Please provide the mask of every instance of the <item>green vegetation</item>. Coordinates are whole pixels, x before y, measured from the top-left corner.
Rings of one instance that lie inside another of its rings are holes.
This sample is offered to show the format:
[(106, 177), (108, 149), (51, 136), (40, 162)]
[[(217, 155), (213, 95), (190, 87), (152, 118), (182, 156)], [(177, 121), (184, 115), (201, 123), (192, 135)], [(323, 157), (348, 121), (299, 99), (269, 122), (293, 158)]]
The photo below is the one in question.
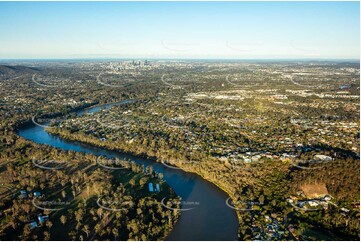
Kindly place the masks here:
[[(328, 237), (347, 240), (359, 240), (359, 180), (359, 67), (352, 63), (266, 63), (262, 64), (234, 63), (204, 63), (164, 64), (156, 62), (143, 68), (120, 64), (119, 70), (109, 63), (93, 64), (75, 68), (63, 67), (56, 71), (48, 66), (42, 70), (26, 70), (26, 72), (40, 72), (44, 76), (55, 72), (64, 82), (57, 88), (49, 89), (35, 84), (24, 77), (14, 82), (2, 81), (6, 98), (1, 110), (2, 128), (2, 156), (16, 159), (12, 166), (30, 170), (29, 159), (33, 144), (24, 141), (14, 133), (15, 127), (29, 121), (36, 113), (38, 119), (66, 115), (66, 120), (55, 120), (47, 131), (71, 140), (78, 140), (98, 146), (152, 158), (200, 175), (226, 191), (239, 208), (246, 208), (250, 211), (236, 210), (240, 221), (239, 236), (240, 240), (263, 239), (271, 240), (320, 239)], [(170, 230), (178, 215), (174, 214), (160, 215), (156, 231), (148, 232), (149, 213), (128, 212), (129, 220), (140, 226), (118, 224), (109, 218), (109, 225), (127, 227), (128, 234), (111, 235), (124, 239), (150, 239), (161, 239)], [(122, 191), (136, 204), (141, 202), (158, 211), (155, 200), (144, 200), (140, 184), (143, 176), (153, 179), (159, 179), (132, 169), (136, 174), (130, 173), (121, 180), (115, 173), (109, 173), (111, 181), (100, 183), (115, 193), (105, 195), (113, 199), (117, 191)], [(309, 201), (310, 197), (298, 195), (309, 184), (314, 185), (308, 193), (318, 193), (312, 189), (323, 183), (334, 204), (328, 203), (320, 211), (301, 211), (292, 206), (286, 200), (294, 196), (297, 201)], [(132, 98), (137, 101), (92, 114), (74, 118), (71, 111), (94, 104), (119, 101)], [(84, 239), (108, 239), (112, 231), (92, 237), (84, 226), (95, 226), (97, 221), (82, 221), (82, 225), (70, 235), (72, 240), (81, 234)], [(78, 164), (72, 171), (77, 173), (80, 169), (91, 181), (97, 169)], [(84, 205), (80, 197), (76, 209), (83, 209), (94, 205), (96, 197), (86, 196), (87, 201)], [(100, 84), (95, 77), (100, 71), (108, 71)], [(95, 157), (87, 159), (93, 166)], [(87, 219), (95, 216), (84, 212)], [(71, 186), (65, 192), (71, 196)], [(314, 231), (322, 231), (319, 238)], [(18, 182), (27, 178), (19, 177)], [(81, 182), (82, 190), (87, 189)]]
[[(21, 158), (17, 157), (2, 157), (1, 176), (1, 184), (6, 184), (12, 188), (12, 193), (3, 194), (1, 206), (1, 230), (0, 237), (4, 240), (52, 240), (56, 239), (69, 240), (96, 240), (111, 238), (115, 240), (153, 240), (166, 237), (179, 216), (178, 212), (163, 207), (160, 202), (165, 195), (173, 199), (178, 199), (169, 186), (160, 179), (158, 174), (152, 173), (137, 165), (126, 161), (121, 161), (124, 170), (107, 170), (96, 164), (97, 157), (90, 155), (84, 155), (74, 152), (65, 152), (38, 145), (34, 145), (20, 139), (18, 144), (7, 148), (3, 148), (4, 153), (15, 148), (21, 154)], [(62, 161), (62, 169), (50, 170), (45, 170), (33, 165), (30, 157), (40, 157), (57, 161)], [(147, 182), (158, 182), (162, 188), (160, 193), (148, 193)], [(39, 213), (43, 216), (48, 215), (48, 219), (41, 223), (38, 218)], [(31, 222), (37, 222), (37, 228), (31, 228)], [(34, 192), (40, 192), (41, 197), (35, 198)], [(26, 196), (22, 197), (20, 191), (26, 191)], [(98, 203), (110, 209), (103, 209)]]

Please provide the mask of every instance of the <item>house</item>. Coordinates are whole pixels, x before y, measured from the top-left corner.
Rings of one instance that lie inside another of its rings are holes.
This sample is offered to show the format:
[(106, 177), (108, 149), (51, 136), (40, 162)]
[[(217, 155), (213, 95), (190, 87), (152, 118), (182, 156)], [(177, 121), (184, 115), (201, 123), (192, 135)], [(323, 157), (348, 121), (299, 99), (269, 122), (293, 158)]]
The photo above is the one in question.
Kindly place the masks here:
[(326, 201), (330, 201), (332, 198), (332, 196), (331, 196), (327, 194), (328, 195), (325, 195), (323, 199)]
[(333, 160), (332, 157), (324, 155), (316, 155), (315, 154), (314, 159), (326, 162), (327, 161), (332, 161)]
[(40, 215), (38, 215), (38, 217), (39, 223), (43, 223), (44, 221), (43, 217)]
[(265, 217), (265, 221), (267, 222), (271, 222), (272, 221), (270, 217), (267, 215)]
[(41, 195), (41, 193), (37, 191), (36, 191), (33, 193), (34, 197), (40, 197)]
[(34, 228), (38, 227), (37, 222), (33, 221), (35, 222), (32, 222), (28, 225), (30, 225), (30, 229), (34, 229)]
[(344, 90), (342, 89), (347, 89), (351, 88), (351, 84), (343, 84), (345, 85), (341, 85), (340, 84), (339, 89)]
[(244, 158), (244, 162), (249, 163), (251, 162), (251, 158)]
[(267, 232), (270, 233), (274, 233), (276, 231), (274, 225), (272, 224), (268, 224), (267, 227)]
[(302, 208), (305, 204), (305, 202), (303, 201), (298, 201), (297, 204), (298, 207)]
[(37, 217), (39, 221), (39, 223), (42, 223), (48, 220), (50, 218), (47, 216), (42, 216), (40, 213)]
[(351, 211), (350, 210), (345, 208), (343, 208), (339, 209), (343, 212), (347, 213)]
[(19, 198), (21, 198), (22, 199), (27, 197), (27, 193), (26, 190), (21, 190), (20, 193)]
[(154, 192), (153, 183), (149, 183), (148, 186), (149, 186), (149, 190), (150, 192)]
[(312, 201), (308, 201), (308, 204), (313, 207), (317, 206), (320, 204), (318, 202), (314, 201), (310, 200)]
[(252, 157), (251, 160), (252, 161), (260, 161), (258, 160), (262, 157), (260, 155), (256, 155)]

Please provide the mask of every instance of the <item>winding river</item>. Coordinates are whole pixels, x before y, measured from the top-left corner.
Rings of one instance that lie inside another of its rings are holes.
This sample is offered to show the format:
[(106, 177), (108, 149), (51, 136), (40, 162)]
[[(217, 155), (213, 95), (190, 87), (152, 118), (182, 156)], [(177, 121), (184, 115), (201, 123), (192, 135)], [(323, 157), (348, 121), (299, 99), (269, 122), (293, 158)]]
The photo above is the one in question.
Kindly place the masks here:
[[(237, 240), (238, 226), (238, 220), (235, 211), (226, 205), (228, 195), (220, 189), (211, 183), (205, 180), (198, 175), (177, 169), (170, 168), (160, 163), (115, 151), (111, 151), (80, 142), (66, 140), (54, 135), (48, 134), (43, 127), (33, 124), (20, 128), (19, 135), (27, 139), (40, 144), (44, 144), (65, 150), (69, 150), (93, 154), (97, 156), (103, 155), (112, 158), (116, 157), (120, 158), (127, 158), (134, 161), (139, 164), (144, 164), (146, 167), (152, 165), (155, 171), (164, 174), (164, 179), (182, 199), (182, 204), (192, 208), (191, 210), (182, 211), (179, 220), (166, 240)], [(104, 108), (109, 108), (114, 105), (119, 105), (131, 101), (127, 100), (122, 102), (93, 107), (77, 112), (78, 116), (83, 114), (96, 112)]]

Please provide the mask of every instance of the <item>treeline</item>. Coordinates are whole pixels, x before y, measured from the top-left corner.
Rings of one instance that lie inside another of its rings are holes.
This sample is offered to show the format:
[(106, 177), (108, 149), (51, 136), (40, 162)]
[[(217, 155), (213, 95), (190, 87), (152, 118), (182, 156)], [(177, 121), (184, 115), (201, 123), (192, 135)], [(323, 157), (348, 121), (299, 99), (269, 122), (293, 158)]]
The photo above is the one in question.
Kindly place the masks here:
[[(255, 213), (245, 214), (239, 211), (240, 227), (240, 239), (249, 239), (253, 237), (252, 226), (266, 227), (263, 217), (267, 215), (273, 215), (285, 224), (294, 224), (296, 228), (301, 229), (296, 219), (286, 219), (295, 213), (285, 200), (299, 191), (302, 184), (309, 183), (325, 182), (330, 194), (335, 197), (338, 205), (354, 209), (348, 216), (342, 216), (339, 211), (330, 209), (326, 212), (329, 219), (321, 219), (317, 221), (318, 216), (312, 216), (307, 220), (308, 215), (299, 215), (305, 221), (309, 221), (309, 226), (316, 224), (328, 230), (338, 228), (342, 237), (354, 239), (357, 235), (359, 215), (356, 208), (352, 208), (352, 201), (359, 201), (359, 175), (354, 171), (359, 171), (359, 164), (354, 152), (335, 147), (321, 146), (316, 143), (306, 147), (313, 151), (292, 148), (285, 149), (285, 145), (274, 145), (274, 148), (264, 144), (270, 140), (277, 141), (287, 135), (294, 135), (300, 143), (305, 140), (313, 133), (305, 133), (301, 129), (290, 124), (290, 117), (280, 115), (270, 123), (265, 121), (257, 126), (250, 126), (248, 131), (257, 130), (256, 134), (250, 137), (240, 133), (228, 132), (229, 127), (221, 122), (213, 123), (212, 112), (202, 124), (197, 115), (192, 119), (183, 121), (167, 118), (171, 126), (185, 127), (195, 135), (193, 136), (183, 130), (179, 132), (160, 123), (154, 127), (155, 119), (144, 112), (143, 102), (139, 102), (113, 109), (110, 113), (121, 113), (129, 110), (138, 111), (127, 117), (127, 128), (111, 128), (112, 121), (108, 126), (102, 125), (94, 121), (89, 121), (82, 117), (78, 123), (68, 122), (62, 128), (54, 127), (48, 131), (67, 139), (85, 142), (101, 147), (149, 157), (168, 162), (190, 172), (195, 172), (223, 189), (231, 196), (234, 201), (249, 201), (263, 204), (259, 208), (259, 214)], [(313, 159), (314, 154), (332, 155), (337, 154), (335, 161), (322, 166), (326, 169), (309, 171), (295, 168), (289, 159), (284, 160), (263, 158), (259, 161), (246, 166), (231, 166), (226, 162), (218, 160), (214, 155), (223, 155), (222, 151), (217, 151), (216, 147), (228, 147), (226, 148), (238, 147), (251, 148), (252, 152), (266, 150), (272, 154), (280, 155), (284, 152), (295, 152), (301, 160)], [(174, 117), (182, 115), (184, 110), (180, 105), (174, 105)], [(199, 148), (190, 150), (190, 143), (196, 142)], [(84, 129), (79, 124), (92, 126), (91, 130)], [(122, 119), (117, 120), (117, 116), (112, 116), (120, 126)], [(290, 239), (293, 235), (286, 233), (284, 239)], [(340, 217), (337, 221), (333, 220), (332, 216)], [(162, 110), (160, 105), (157, 110)], [(147, 105), (153, 105), (152, 101)], [(135, 116), (134, 120), (129, 118)]]
[[(114, 164), (119, 164), (127, 169), (115, 171), (105, 169), (96, 164), (97, 157), (70, 151), (64, 151), (41, 145), (37, 145), (15, 136), (15, 142), (11, 145), (2, 143), (0, 160), (1, 206), (0, 218), (1, 224), (0, 236), (1, 240), (157, 240), (164, 238), (169, 233), (179, 217), (178, 210), (170, 210), (162, 206), (160, 202), (163, 197), (178, 201), (176, 194), (151, 168), (145, 168), (132, 162), (124, 160), (114, 161)], [(60, 162), (61, 169), (43, 169), (36, 166), (34, 162), (41, 164), (47, 160), (51, 161), (47, 165), (51, 166), (51, 162)], [(146, 186), (149, 181), (158, 183), (162, 185), (161, 193), (149, 193)], [(39, 221), (38, 215), (49, 217), (42, 222)], [(37, 227), (31, 228), (31, 222), (37, 222)], [(34, 192), (40, 192), (40, 197), (35, 196)], [(102, 158), (102, 162), (107, 162), (107, 158)], [(175, 208), (180, 204), (174, 201)], [(22, 196), (23, 192), (27, 196)]]

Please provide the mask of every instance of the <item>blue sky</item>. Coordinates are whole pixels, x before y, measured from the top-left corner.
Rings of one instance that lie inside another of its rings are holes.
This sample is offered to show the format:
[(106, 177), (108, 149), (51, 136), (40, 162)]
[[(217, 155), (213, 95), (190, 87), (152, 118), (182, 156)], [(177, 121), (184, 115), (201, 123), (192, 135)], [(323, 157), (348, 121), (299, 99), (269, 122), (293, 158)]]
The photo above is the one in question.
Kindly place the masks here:
[(239, 59), (261, 59), (314, 58), (319, 59), (336, 58), (359, 59), (360, 46), (360, 9), (359, 2), (0, 2), (0, 59), (15, 58), (102, 58), (106, 57), (119, 58), (216, 58)]

